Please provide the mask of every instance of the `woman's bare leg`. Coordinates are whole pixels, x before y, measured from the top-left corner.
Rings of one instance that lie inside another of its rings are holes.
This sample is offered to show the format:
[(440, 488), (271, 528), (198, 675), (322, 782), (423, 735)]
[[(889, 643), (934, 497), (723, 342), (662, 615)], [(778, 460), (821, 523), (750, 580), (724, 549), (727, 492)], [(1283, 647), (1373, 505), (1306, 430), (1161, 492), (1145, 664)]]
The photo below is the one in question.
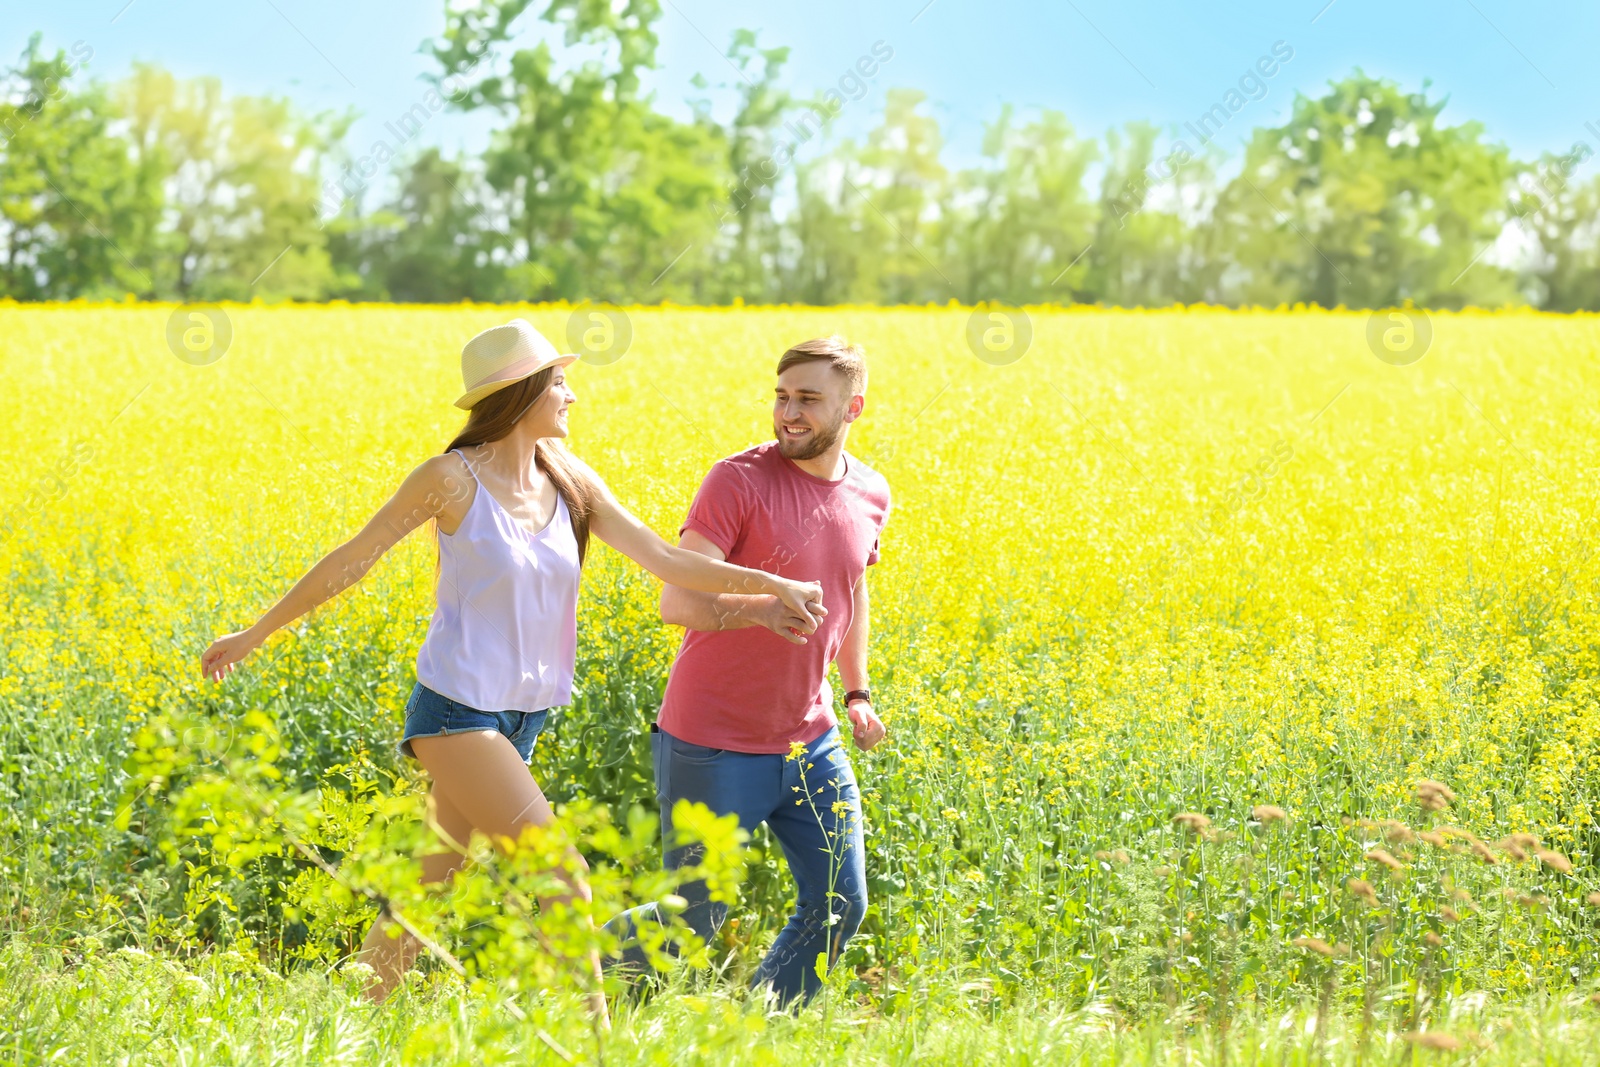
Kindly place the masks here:
[[(508, 738), (494, 731), (476, 731), (443, 736), (412, 739), (413, 749), (433, 780), (435, 790), (466, 818), (473, 828), (487, 835), (502, 850), (519, 839), (524, 826), (547, 826), (554, 818), (551, 807)], [(539, 897), (541, 908), (591, 897), (583, 875), (588, 869), (580, 854), (572, 853), (574, 871), (558, 873), (571, 890), (565, 895)], [(604, 995), (597, 992), (590, 997), (591, 1007), (603, 1023), (607, 1016)], [(597, 989), (602, 975), (598, 953), (589, 954)]]
[[(470, 838), (472, 824), (440, 791), (436, 782), (430, 791), (428, 820), (435, 840), (443, 850), (424, 854), (421, 858), (422, 869), (421, 882), (425, 885), (444, 883), (468, 861), (464, 849)], [(387, 929), (393, 924), (381, 913), (370, 927), (356, 960), (373, 968), (376, 973), (375, 981), (364, 990), (364, 995), (375, 1004), (383, 1002), (414, 963), (420, 946), (412, 936), (402, 931), (397, 939), (390, 937)]]

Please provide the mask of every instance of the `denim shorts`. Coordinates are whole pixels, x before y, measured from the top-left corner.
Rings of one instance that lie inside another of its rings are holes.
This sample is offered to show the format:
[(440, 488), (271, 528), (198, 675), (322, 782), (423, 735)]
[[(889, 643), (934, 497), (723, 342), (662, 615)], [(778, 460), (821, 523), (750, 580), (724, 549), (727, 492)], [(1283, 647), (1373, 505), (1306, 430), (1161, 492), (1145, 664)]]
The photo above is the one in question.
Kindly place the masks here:
[(549, 709), (531, 712), (511, 711), (486, 712), (453, 700), (417, 683), (406, 705), (403, 736), (395, 748), (401, 757), (417, 759), (410, 744), (411, 739), (485, 730), (497, 731), (509, 739), (525, 763), (530, 762), (536, 742), (545, 725)]

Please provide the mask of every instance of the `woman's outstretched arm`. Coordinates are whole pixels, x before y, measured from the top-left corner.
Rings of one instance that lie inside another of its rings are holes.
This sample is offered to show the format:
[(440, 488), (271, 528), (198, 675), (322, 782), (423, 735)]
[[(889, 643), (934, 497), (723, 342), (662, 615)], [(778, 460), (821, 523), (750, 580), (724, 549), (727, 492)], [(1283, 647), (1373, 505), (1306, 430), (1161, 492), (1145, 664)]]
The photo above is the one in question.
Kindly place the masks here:
[[(709, 594), (686, 589), (672, 584), (663, 584), (660, 597), (660, 615), (664, 623), (701, 631), (721, 631), (757, 626), (763, 626), (790, 643), (807, 644), (805, 635), (817, 631), (815, 617), (797, 615), (775, 597), (767, 595)], [(679, 540), (680, 547), (717, 559), (726, 559), (720, 547), (695, 529), (684, 529)]]
[(668, 543), (621, 504), (598, 475), (584, 465), (596, 489), (596, 502), (590, 525), (592, 533), (666, 583), (701, 592), (740, 594), (765, 594), (776, 596), (795, 616), (812, 621), (805, 632), (813, 632), (826, 610), (822, 604), (823, 595), (820, 583), (798, 581), (765, 571), (735, 565)]
[(472, 480), (461, 475), (459, 459), (448, 455), (430, 457), (409, 474), (396, 491), (359, 532), (323, 557), (249, 628), (218, 638), (201, 656), (202, 674), (217, 682), (276, 630), (301, 617), (361, 580), (379, 558), (395, 544), (472, 488)]

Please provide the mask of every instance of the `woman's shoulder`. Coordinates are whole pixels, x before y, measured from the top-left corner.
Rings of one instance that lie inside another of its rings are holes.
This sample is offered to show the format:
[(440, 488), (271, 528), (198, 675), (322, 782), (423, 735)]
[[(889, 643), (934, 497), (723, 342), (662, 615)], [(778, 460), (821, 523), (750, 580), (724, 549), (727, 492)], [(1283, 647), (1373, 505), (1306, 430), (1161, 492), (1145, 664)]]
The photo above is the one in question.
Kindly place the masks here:
[(422, 461), (418, 469), (442, 474), (473, 473), (473, 465), (469, 458), (469, 449), (453, 449), (443, 453), (432, 455)]
[(461, 453), (454, 450), (430, 456), (416, 467), (413, 476), (419, 479), (425, 489), (450, 495), (465, 482), (475, 481), (475, 473), (471, 464)]

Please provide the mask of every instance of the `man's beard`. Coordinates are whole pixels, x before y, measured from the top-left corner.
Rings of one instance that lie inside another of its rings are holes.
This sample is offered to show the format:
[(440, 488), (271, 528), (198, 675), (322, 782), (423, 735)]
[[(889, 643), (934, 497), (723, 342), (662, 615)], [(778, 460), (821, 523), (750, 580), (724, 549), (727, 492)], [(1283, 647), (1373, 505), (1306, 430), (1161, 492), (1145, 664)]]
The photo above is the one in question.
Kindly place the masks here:
[(783, 432), (782, 423), (775, 424), (775, 430), (781, 454), (790, 460), (803, 461), (814, 459), (829, 450), (839, 439), (844, 422), (842, 414), (830, 428), (813, 428), (810, 433), (798, 441), (791, 440)]

